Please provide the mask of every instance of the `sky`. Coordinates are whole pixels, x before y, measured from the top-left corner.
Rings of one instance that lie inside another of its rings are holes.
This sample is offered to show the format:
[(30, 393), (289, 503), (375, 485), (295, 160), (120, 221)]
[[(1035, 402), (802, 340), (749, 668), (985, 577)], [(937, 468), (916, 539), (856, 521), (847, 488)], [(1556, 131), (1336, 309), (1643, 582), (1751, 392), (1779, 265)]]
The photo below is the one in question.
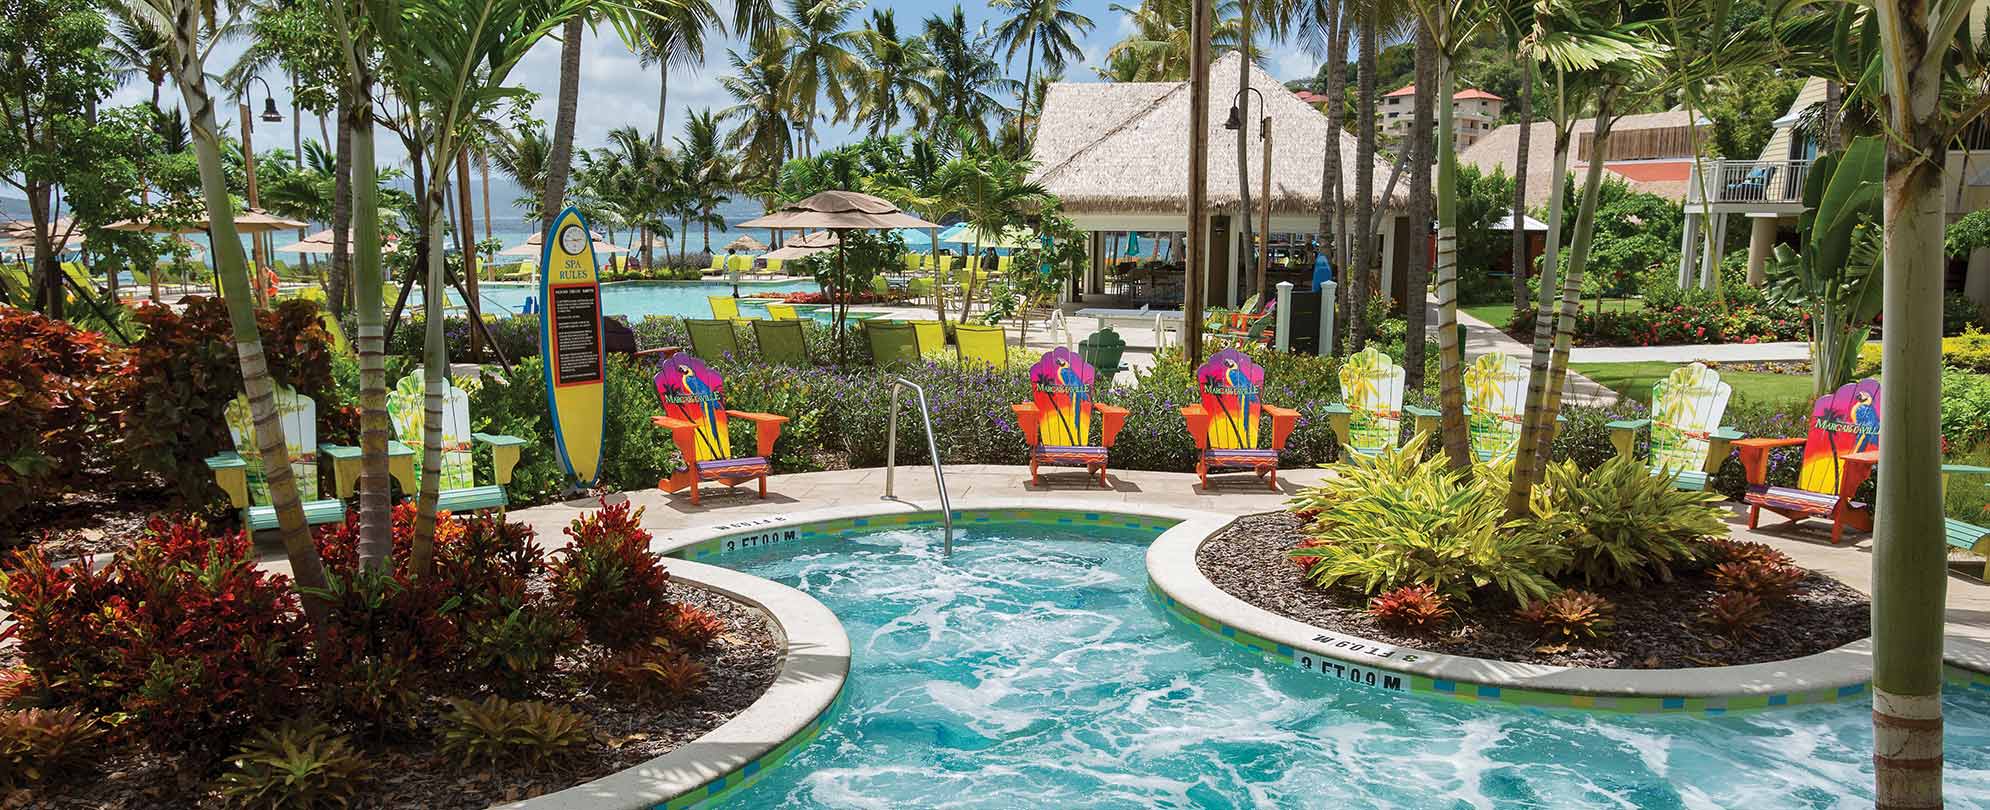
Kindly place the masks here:
[[(584, 37), (576, 146), (589, 149), (604, 144), (608, 131), (632, 124), (647, 133), (655, 128), (660, 70), (642, 65), (607, 26)], [(736, 38), (716, 38), (709, 45), (703, 66), (679, 67), (671, 73), (666, 128), (672, 133), (681, 133), (687, 108), (721, 110), (733, 103), (717, 80), (728, 71), (727, 49), (745, 50)], [(1085, 60), (1064, 71), (1068, 80), (1096, 81), (1090, 66), (1103, 63), (1105, 52), (1131, 30), (1125, 16), (1110, 9), (1108, 0), (1071, 0), (1069, 8), (1094, 20), (1095, 28), (1080, 41)], [(531, 115), (550, 124), (555, 117), (560, 42), (550, 38), (537, 46), (513, 71), (512, 81), (540, 94)], [(253, 139), (258, 151), (280, 146), (287, 149), (292, 139), (288, 89), (279, 74), (264, 76), (286, 118), (283, 123), (254, 122)], [(852, 22), (868, 18), (870, 7), (895, 9), (901, 31), (917, 31), (924, 17), (950, 12), (951, 4), (905, 0), (875, 0), (851, 16)], [(1289, 45), (1269, 48), (1267, 70), (1281, 81), (1312, 77), (1318, 60)], [(207, 69), (217, 76), (239, 57), (247, 43), (229, 42), (218, 45)], [(986, 22), (992, 30), (1001, 17), (987, 0), (962, 3), (971, 27)], [(849, 123), (817, 125), (822, 144), (831, 146), (855, 140)], [(382, 132), (378, 145), (381, 163), (401, 164), (406, 157), (397, 139)], [(150, 87), (140, 82), (122, 87), (111, 99), (113, 106), (146, 101)], [(319, 138), (317, 118), (306, 115), (303, 138)], [(261, 111), (263, 90), (260, 83), (252, 85), (253, 111)], [(161, 101), (170, 106), (179, 96), (169, 82)], [(1009, 72), (1017, 78), (1023, 75), (1023, 56), (1019, 53)], [(223, 126), (233, 133), (237, 116), (229, 115)], [(721, 0), (721, 15), (730, 20), (730, 6)], [(1124, 5), (1133, 6), (1138, 0), (1123, 0)]]

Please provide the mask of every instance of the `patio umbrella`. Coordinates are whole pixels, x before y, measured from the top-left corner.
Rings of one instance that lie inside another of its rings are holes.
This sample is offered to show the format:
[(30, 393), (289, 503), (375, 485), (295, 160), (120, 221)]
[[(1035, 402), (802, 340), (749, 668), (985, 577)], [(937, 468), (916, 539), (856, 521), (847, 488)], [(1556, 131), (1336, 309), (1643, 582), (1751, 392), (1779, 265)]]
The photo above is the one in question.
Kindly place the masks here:
[[(309, 223), (274, 215), (260, 209), (251, 208), (235, 214), (235, 224), (238, 234), (253, 234), (307, 228)], [(209, 221), (204, 217), (178, 225), (157, 224), (146, 218), (124, 220), (106, 225), (105, 230), (136, 232), (194, 234), (209, 231)]]
[[(524, 244), (501, 251), (496, 255), (511, 256), (537, 257), (542, 254), (543, 233), (535, 232), (527, 240)], [(626, 252), (626, 249), (609, 242), (604, 241), (596, 234), (593, 244), (593, 250), (597, 253), (615, 253)]]
[(974, 226), (961, 222), (940, 233), (942, 243), (970, 246), (978, 244), (984, 248), (1016, 249), (1028, 246), (1036, 236), (1026, 229), (1016, 228), (1009, 228), (998, 234), (982, 231)]
[[(841, 232), (848, 230), (884, 230), (900, 228), (935, 228), (935, 224), (903, 212), (890, 202), (875, 196), (843, 190), (831, 190), (822, 192), (763, 216), (741, 223), (740, 227), (791, 229), (826, 229), (837, 235), (837, 276), (839, 280), (846, 277), (845, 259), (840, 238)], [(842, 334), (844, 319), (841, 315), (843, 307), (839, 307), (839, 316), (836, 321), (838, 358), (840, 364), (843, 351)]]
[(768, 250), (768, 246), (750, 235), (743, 235), (724, 246), (725, 249), (743, 252), (763, 252)]
[[(316, 255), (329, 255), (334, 252), (333, 229), (326, 229), (311, 234), (295, 243), (276, 248), (276, 252), (285, 252)], [(397, 238), (390, 234), (384, 236), (388, 243), (384, 248), (385, 252), (392, 252), (398, 245)], [(356, 241), (350, 234), (347, 243), (347, 252), (351, 251)]]
[(786, 242), (783, 247), (766, 254), (763, 258), (784, 260), (801, 258), (823, 252), (834, 248), (840, 244), (840, 239), (832, 231), (816, 231)]

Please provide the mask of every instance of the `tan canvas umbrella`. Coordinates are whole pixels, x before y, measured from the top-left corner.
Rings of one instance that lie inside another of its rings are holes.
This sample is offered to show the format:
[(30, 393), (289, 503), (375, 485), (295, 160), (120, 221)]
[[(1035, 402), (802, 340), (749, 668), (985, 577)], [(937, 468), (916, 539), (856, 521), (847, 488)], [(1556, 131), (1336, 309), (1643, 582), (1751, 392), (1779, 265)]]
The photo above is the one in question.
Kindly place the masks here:
[(768, 250), (768, 246), (749, 235), (743, 235), (724, 246), (724, 249), (745, 252), (760, 252)]
[[(535, 231), (524, 244), (501, 251), (496, 255), (509, 256), (537, 257), (542, 254), (543, 234)], [(602, 240), (597, 237), (593, 243), (593, 248), (596, 253), (615, 253), (626, 252), (624, 248)]]
[[(238, 234), (254, 234), (285, 230), (294, 230), (308, 227), (309, 223), (277, 216), (259, 209), (248, 209), (236, 214), (234, 220)], [(105, 230), (160, 233), (206, 233), (209, 229), (209, 221), (204, 217), (179, 226), (152, 223), (148, 218), (123, 220), (105, 226)]]
[[(317, 255), (329, 255), (334, 252), (333, 229), (326, 229), (311, 234), (295, 243), (276, 248), (276, 252), (284, 252)], [(384, 252), (392, 252), (398, 245), (397, 239), (391, 235), (387, 235), (385, 239), (387, 243), (384, 247)], [(350, 253), (356, 243), (356, 238), (349, 235), (346, 249)]]
[[(893, 204), (879, 197), (850, 191), (828, 190), (763, 216), (741, 223), (739, 227), (783, 229), (825, 229), (836, 232), (847, 230), (887, 230), (901, 228), (937, 228), (935, 224), (901, 211)], [(838, 364), (842, 361), (844, 311), (848, 308), (846, 303), (838, 305), (835, 327)], [(840, 239), (836, 246), (838, 288), (846, 277), (844, 256)]]

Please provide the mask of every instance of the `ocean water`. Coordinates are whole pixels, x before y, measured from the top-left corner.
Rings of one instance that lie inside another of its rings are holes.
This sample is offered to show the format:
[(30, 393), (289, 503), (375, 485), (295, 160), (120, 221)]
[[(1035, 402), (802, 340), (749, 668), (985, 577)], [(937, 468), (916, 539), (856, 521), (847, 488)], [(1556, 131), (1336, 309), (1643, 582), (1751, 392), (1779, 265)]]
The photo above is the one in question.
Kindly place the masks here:
[[(1865, 701), (1717, 718), (1614, 716), (1428, 700), (1324, 681), (1301, 671), (1264, 665), (1258, 657), (1169, 618), (1146, 591), (1145, 534), (983, 523), (958, 532), (952, 559), (942, 557), (937, 529), (883, 531), (798, 549), (777, 549), (725, 558), (724, 564), (797, 587), (833, 608), (850, 634), (854, 660), (845, 706), (814, 742), (725, 804), (737, 808), (1520, 808), (1760, 808), (1871, 808), (1870, 715)], [(1946, 698), (1949, 807), (1990, 807), (1990, 695), (1952, 693)]]
[[(632, 324), (650, 315), (702, 318), (712, 318), (709, 297), (731, 297), (734, 288), (731, 283), (710, 281), (633, 281), (607, 283), (602, 286), (602, 314), (626, 316)], [(485, 314), (512, 315), (525, 313), (528, 299), (538, 306), (539, 288), (536, 283), (487, 282), (480, 282), (477, 293)], [(820, 287), (812, 280), (770, 281), (742, 281), (739, 286), (740, 296), (819, 291)], [(418, 307), (423, 299), (419, 290), (410, 292), (410, 308)], [(448, 296), (451, 306), (462, 306), (461, 296), (452, 289)]]

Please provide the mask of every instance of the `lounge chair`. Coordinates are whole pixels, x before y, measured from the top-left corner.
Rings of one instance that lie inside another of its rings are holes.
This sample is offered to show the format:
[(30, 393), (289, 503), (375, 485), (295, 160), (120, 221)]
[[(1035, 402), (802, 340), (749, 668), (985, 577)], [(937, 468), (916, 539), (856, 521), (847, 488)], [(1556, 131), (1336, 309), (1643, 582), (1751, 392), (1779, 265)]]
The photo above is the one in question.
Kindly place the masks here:
[(1438, 411), (1403, 406), (1406, 371), (1389, 356), (1372, 346), (1349, 357), (1338, 371), (1344, 402), (1328, 405), (1326, 412), (1343, 454), (1342, 461), (1355, 454), (1374, 455), (1399, 446), (1404, 415), (1414, 418), (1418, 432), (1437, 432)]
[[(700, 504), (700, 484), (713, 479), (731, 487), (758, 479), (760, 498), (766, 497), (771, 454), (787, 416), (735, 410), (725, 408), (723, 379), (695, 355), (680, 353), (665, 360), (654, 380), (663, 415), (652, 418), (655, 425), (668, 431), (687, 468), (659, 481), (659, 489), (670, 494), (688, 488), (692, 505)], [(747, 419), (755, 429), (755, 456), (734, 456), (728, 418)]]
[(980, 363), (991, 365), (998, 371), (1006, 371), (1008, 350), (1005, 333), (1001, 326), (961, 323), (954, 326), (954, 336), (959, 357), (963, 364)]
[[(257, 446), (247, 394), (232, 400), (223, 412), (236, 450), (221, 453), (204, 460), (233, 507), (242, 511), (244, 526), (252, 531), (278, 528), (278, 519), (271, 499), (264, 468)], [(303, 504), (306, 523), (312, 525), (339, 522), (346, 517), (346, 504), (337, 499), (320, 499), (315, 401), (288, 388), (278, 387), (275, 396), (298, 495)]]
[(799, 319), (799, 315), (795, 305), (790, 304), (770, 303), (766, 305), (770, 319), (777, 321), (794, 321)]
[(913, 320), (908, 322), (915, 331), (918, 350), (922, 356), (944, 351), (946, 344), (946, 334), (944, 324), (937, 320)]
[[(1235, 348), (1225, 349), (1214, 355), (1194, 373), (1202, 403), (1180, 409), (1197, 449), (1197, 471), (1202, 488), (1208, 490), (1208, 474), (1222, 471), (1252, 471), (1275, 492), (1279, 456), (1297, 422), (1298, 411), (1262, 403), (1260, 394), (1265, 376), (1261, 367)], [(1269, 449), (1261, 447), (1260, 423), (1264, 415), (1271, 416), (1273, 425)]]
[(1731, 386), (1720, 380), (1718, 373), (1698, 362), (1677, 369), (1653, 385), (1651, 418), (1609, 422), (1612, 442), (1621, 457), (1633, 457), (1638, 433), (1650, 428), (1650, 468), (1655, 475), (1668, 475), (1677, 489), (1700, 491), (1731, 453), (1730, 443), (1742, 435), (1719, 424), (1731, 394)]
[(762, 359), (775, 364), (794, 366), (808, 366), (812, 364), (808, 353), (803, 324), (798, 320), (790, 318), (771, 320), (754, 320), (752, 324)]
[[(1815, 402), (1805, 438), (1751, 438), (1734, 440), (1749, 486), (1742, 499), (1750, 505), (1749, 528), (1758, 526), (1760, 512), (1766, 509), (1796, 522), (1808, 518), (1831, 518), (1833, 544), (1841, 542), (1843, 529), (1872, 530), (1872, 505), (1851, 500), (1877, 464), (1881, 386), (1877, 380), (1867, 379), (1845, 385)], [(1798, 445), (1804, 448), (1796, 487), (1771, 486), (1766, 482), (1770, 449)]]
[(738, 357), (743, 356), (739, 344), (734, 321), (719, 319), (688, 319), (684, 321), (692, 355), (717, 359), (731, 356)]
[(780, 275), (784, 273), (783, 269), (784, 260), (777, 258), (772, 258), (764, 260), (764, 265), (763, 274), (772, 276), (775, 275)]
[(865, 334), (875, 366), (884, 367), (918, 363), (920, 359), (917, 332), (911, 324), (892, 321), (873, 320), (862, 323), (862, 330)]
[[(1095, 371), (1082, 357), (1068, 349), (1059, 346), (1046, 353), (1029, 371), (1033, 401), (1012, 406), (1029, 452), (1032, 485), (1042, 483), (1038, 470), (1042, 465), (1086, 468), (1088, 487), (1094, 475), (1101, 486), (1110, 488), (1108, 477), (1108, 453), (1129, 412), (1125, 408), (1098, 403), (1095, 396)], [(1099, 415), (1099, 440), (1095, 445), (1090, 437), (1093, 413)]]
[(705, 269), (708, 274), (723, 274), (726, 269), (726, 265), (727, 257), (723, 255), (712, 255), (709, 267)]
[[(509, 484), (524, 440), (515, 437), (471, 432), (468, 394), (463, 385), (477, 385), (473, 379), (444, 380), (442, 443), (439, 510), (461, 513), (487, 509), (502, 509), (508, 504), (504, 487)], [(388, 413), (399, 442), (390, 443), (390, 466), (406, 494), (414, 498), (420, 486), (419, 451), (423, 442), (425, 406), (423, 371), (418, 367), (398, 382), (388, 397)], [(475, 482), (473, 451), (478, 444), (492, 448), (494, 485), (478, 486)], [(396, 467), (392, 462), (396, 457), (409, 459), (407, 464)], [(392, 444), (402, 444), (402, 449), (394, 449)], [(332, 454), (337, 464), (341, 456)]]
[(738, 299), (727, 296), (708, 296), (708, 303), (714, 319), (727, 320), (740, 320), (741, 316), (738, 304)]

